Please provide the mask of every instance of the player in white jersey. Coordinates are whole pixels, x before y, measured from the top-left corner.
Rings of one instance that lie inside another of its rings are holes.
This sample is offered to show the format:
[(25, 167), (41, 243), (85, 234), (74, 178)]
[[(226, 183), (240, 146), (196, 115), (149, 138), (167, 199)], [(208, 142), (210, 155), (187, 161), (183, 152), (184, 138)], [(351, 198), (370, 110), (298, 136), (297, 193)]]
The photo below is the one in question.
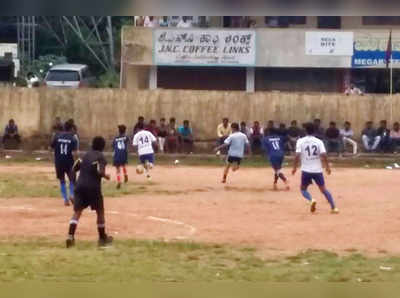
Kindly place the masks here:
[(219, 152), (222, 148), (229, 147), (229, 149), (223, 176), (222, 183), (226, 183), (226, 181), (231, 165), (234, 164), (232, 170), (236, 172), (239, 168), (242, 159), (244, 155), (246, 145), (249, 149), (250, 154), (251, 152), (251, 148), (247, 136), (239, 131), (239, 127), (238, 123), (232, 123), (231, 126), (232, 130), (232, 134), (226, 139), (222, 145), (215, 148), (215, 152)]
[(312, 199), (311, 195), (307, 190), (308, 186), (314, 181), (318, 185), (321, 192), (326, 198), (330, 204), (332, 213), (339, 213), (339, 211), (336, 207), (332, 196), (326, 188), (323, 173), (322, 160), (325, 165), (326, 172), (330, 176), (331, 171), (327, 157), (326, 150), (323, 142), (317, 138), (313, 136), (314, 132), (314, 125), (311, 123), (307, 123), (305, 127), (307, 135), (297, 141), (296, 148), (296, 156), (293, 169), (291, 174), (295, 175), (298, 166), (301, 160), (301, 169), (302, 173), (301, 182), (301, 194), (311, 203), (311, 211), (313, 214), (316, 210), (316, 201)]
[(139, 122), (138, 127), (139, 131), (134, 135), (133, 142), (133, 147), (137, 148), (140, 162), (143, 165), (148, 179), (151, 179), (149, 172), (153, 167), (154, 163), (154, 151), (153, 146), (157, 146), (157, 140), (155, 136), (151, 132), (144, 130), (144, 124)]

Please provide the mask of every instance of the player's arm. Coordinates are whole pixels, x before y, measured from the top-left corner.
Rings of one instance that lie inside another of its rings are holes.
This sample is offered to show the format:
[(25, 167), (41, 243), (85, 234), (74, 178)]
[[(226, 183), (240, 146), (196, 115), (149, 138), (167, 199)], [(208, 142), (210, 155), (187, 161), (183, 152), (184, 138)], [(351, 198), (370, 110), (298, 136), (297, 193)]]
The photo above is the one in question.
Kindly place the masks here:
[(252, 154), (252, 151), (251, 145), (248, 139), (246, 139), (245, 145), (248, 151), (249, 156), (252, 156), (253, 152)]
[(331, 173), (331, 171), (328, 158), (326, 153), (322, 153), (321, 155), (320, 153), (320, 157), (324, 165), (326, 171), (329, 176)]
[(300, 141), (297, 141), (296, 146), (296, 153), (295, 157), (292, 171), (292, 175), (295, 175), (296, 172), (300, 163), (301, 155), (301, 146)]
[(110, 175), (106, 174), (106, 165), (107, 163), (103, 155), (96, 163), (97, 163), (97, 169), (99, 176), (106, 179), (106, 180), (110, 180)]
[(136, 136), (136, 135), (133, 137), (132, 146), (135, 152), (136, 151), (138, 150), (138, 138)]
[(225, 142), (225, 143), (215, 148), (214, 151), (217, 152), (224, 148), (230, 147), (229, 146), (229, 144)]
[(158, 148), (158, 144), (157, 139), (151, 132), (151, 139), (153, 148)]

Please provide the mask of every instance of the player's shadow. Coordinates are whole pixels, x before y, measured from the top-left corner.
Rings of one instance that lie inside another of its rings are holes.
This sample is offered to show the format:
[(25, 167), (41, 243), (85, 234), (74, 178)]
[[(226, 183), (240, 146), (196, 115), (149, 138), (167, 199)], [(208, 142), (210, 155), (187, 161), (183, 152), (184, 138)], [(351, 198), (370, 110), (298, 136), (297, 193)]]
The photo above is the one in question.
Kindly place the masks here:
[(268, 189), (264, 188), (258, 188), (244, 187), (230, 186), (226, 186), (223, 188), (227, 191), (244, 192), (253, 192), (260, 193), (268, 191)]

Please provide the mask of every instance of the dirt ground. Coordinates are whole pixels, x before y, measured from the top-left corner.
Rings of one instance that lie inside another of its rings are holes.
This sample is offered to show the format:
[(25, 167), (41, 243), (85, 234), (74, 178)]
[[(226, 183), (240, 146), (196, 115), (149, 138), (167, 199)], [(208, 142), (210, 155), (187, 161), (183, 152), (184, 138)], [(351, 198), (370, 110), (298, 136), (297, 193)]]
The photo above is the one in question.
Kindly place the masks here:
[[(363, 169), (335, 169), (332, 175), (327, 178), (327, 186), (331, 191), (341, 212), (337, 215), (330, 214), (329, 206), (315, 186), (310, 186), (311, 193), (318, 202), (316, 215), (310, 214), (308, 206), (299, 191), (300, 173), (290, 179), (292, 189), (288, 191), (271, 191), (272, 170), (244, 168), (230, 176), (227, 186), (220, 183), (222, 168), (198, 167), (160, 167), (155, 168), (153, 172), (153, 184), (147, 193), (117, 198), (105, 198), (108, 233), (119, 239), (133, 238), (140, 239), (186, 240), (199, 242), (228, 244), (236, 246), (255, 247), (265, 256), (293, 254), (308, 249), (321, 249), (335, 251), (339, 253), (358, 251), (371, 255), (400, 254), (400, 182), (400, 171)], [(71, 209), (62, 205), (62, 200), (53, 198), (20, 198), (16, 199), (0, 199), (0, 239), (19, 238), (41, 236), (49, 238), (62, 239), (66, 236)], [(83, 216), (78, 227), (77, 239), (96, 239), (95, 214), (87, 211)], [(30, 171), (43, 172), (53, 175), (53, 167), (31, 167), (16, 166), (0, 168), (0, 175), (12, 170), (14, 173)], [(129, 170), (131, 180), (145, 181), (145, 177), (136, 175), (132, 166)], [(289, 169), (284, 170), (289, 175)]]

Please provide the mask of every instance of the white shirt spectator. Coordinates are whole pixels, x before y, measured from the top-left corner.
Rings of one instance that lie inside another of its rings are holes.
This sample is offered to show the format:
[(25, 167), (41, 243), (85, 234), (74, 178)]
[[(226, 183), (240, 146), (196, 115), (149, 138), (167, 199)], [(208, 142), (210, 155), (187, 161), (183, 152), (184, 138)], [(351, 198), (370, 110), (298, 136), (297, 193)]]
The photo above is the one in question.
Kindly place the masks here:
[(142, 130), (135, 134), (135, 135), (133, 139), (133, 146), (138, 146), (138, 155), (140, 156), (150, 154), (154, 154), (154, 150), (152, 144), (157, 141), (156, 137), (150, 132), (145, 130)]
[(185, 20), (181, 19), (177, 25), (178, 28), (191, 28), (192, 26), (192, 24), (190, 20), (183, 21)]
[(326, 154), (326, 150), (323, 142), (319, 139), (313, 136), (308, 136), (301, 138), (297, 141), (296, 148), (296, 153), (301, 155), (301, 171), (309, 173), (322, 173), (323, 171), (322, 165), (320, 157), (321, 154)]
[(345, 91), (345, 94), (348, 95), (363, 95), (363, 93), (360, 88), (353, 86), (348, 87)]
[(347, 130), (343, 129), (340, 129), (340, 134), (342, 137), (351, 138), (353, 137), (354, 133), (352, 129)]
[(146, 16), (144, 22), (144, 27), (157, 27), (158, 23), (156, 19), (156, 18), (148, 16)]

